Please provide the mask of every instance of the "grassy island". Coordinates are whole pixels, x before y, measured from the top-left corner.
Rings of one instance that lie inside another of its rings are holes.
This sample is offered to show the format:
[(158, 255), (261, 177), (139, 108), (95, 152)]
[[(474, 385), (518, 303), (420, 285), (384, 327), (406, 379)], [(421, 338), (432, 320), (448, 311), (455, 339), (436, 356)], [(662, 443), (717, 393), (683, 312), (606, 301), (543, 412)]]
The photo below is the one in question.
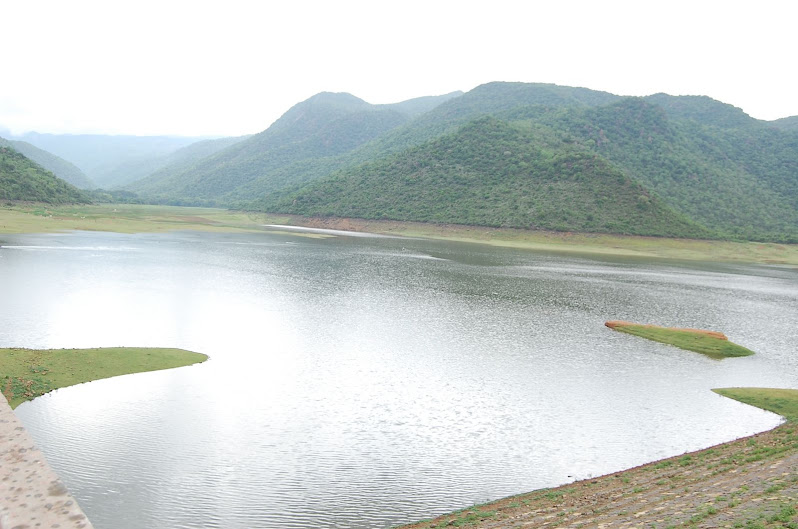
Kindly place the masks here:
[(38, 350), (13, 348), (0, 348), (0, 389), (13, 409), (25, 401), (59, 388), (99, 379), (127, 374), (186, 366), (208, 360), (206, 355), (179, 349), (161, 348), (121, 348), (65, 349)]
[(604, 324), (609, 328), (662, 343), (673, 345), (683, 349), (700, 353), (715, 359), (720, 359), (728, 357), (737, 357), (753, 355), (753, 351), (729, 341), (723, 333), (705, 330), (684, 328), (670, 328), (645, 324), (638, 324), (622, 321), (608, 321)]

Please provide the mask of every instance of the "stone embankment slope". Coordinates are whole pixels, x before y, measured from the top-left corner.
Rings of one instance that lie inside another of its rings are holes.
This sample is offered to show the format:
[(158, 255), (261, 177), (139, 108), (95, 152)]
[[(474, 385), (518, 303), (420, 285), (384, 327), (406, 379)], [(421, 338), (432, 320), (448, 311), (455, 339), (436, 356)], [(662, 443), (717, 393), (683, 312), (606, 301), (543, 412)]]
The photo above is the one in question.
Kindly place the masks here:
[(501, 500), (404, 527), (408, 529), (446, 528), (458, 526), (491, 529), (528, 528), (660, 528), (683, 527), (755, 529), (773, 527), (798, 528), (798, 424), (788, 423), (773, 430), (718, 446), (601, 477), (589, 479), (552, 489), (546, 489)]
[(29, 435), (4, 398), (0, 397), (0, 529), (91, 529), (91, 524), (51, 467), (47, 463), (41, 451), (35, 447)]

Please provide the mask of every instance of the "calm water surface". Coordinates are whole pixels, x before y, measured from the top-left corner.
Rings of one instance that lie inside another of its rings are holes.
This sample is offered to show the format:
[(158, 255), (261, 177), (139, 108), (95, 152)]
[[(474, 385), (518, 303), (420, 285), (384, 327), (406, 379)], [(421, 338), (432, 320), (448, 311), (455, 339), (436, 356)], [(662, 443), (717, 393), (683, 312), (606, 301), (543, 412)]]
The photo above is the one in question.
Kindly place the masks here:
[[(132, 235), (78, 232), (54, 235), (0, 236), (0, 345), (39, 348), (114, 346), (170, 346), (206, 353), (212, 360), (192, 367), (115, 378), (63, 389), (19, 407), (17, 412), (98, 529), (211, 527), (228, 528), (382, 528), (496, 498), (610, 472), (768, 429), (779, 423), (778, 417), (714, 395), (709, 388), (731, 386), (798, 387), (798, 272), (786, 268), (568, 256), (410, 239), (341, 236), (315, 240), (295, 233)], [(759, 352), (753, 357), (720, 361), (605, 329), (607, 318), (722, 330), (733, 340)]]

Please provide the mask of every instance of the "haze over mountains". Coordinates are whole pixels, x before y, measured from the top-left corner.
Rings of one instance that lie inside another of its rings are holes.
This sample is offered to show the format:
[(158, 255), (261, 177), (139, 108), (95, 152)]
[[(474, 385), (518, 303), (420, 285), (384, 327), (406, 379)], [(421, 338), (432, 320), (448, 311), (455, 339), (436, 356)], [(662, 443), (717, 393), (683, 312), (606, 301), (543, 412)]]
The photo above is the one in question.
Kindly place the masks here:
[(630, 98), (593, 90), (553, 85), (495, 82), (461, 93), (417, 99), (391, 105), (372, 105), (350, 94), (321, 93), (293, 106), (269, 128), (250, 137), (213, 139), (61, 136), (28, 134), (22, 139), (70, 161), (101, 187), (125, 189), (146, 201), (187, 205), (211, 205), (310, 215), (321, 215), (631, 234), (798, 242), (798, 116), (767, 122), (754, 119), (739, 109), (704, 96), (673, 96), (657, 94), (643, 98)]

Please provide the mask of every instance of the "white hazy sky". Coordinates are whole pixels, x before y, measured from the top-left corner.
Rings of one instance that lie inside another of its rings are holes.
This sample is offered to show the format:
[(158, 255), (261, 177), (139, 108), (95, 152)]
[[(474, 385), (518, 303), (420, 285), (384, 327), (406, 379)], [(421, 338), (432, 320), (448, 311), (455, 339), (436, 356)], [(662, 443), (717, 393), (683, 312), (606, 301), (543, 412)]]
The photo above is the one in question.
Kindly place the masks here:
[(323, 1), (83, 0), (0, 0), (0, 127), (19, 132), (198, 135), (237, 135), (262, 131), (291, 106), (321, 91), (349, 92), (371, 103), (391, 103), (415, 97), (470, 89), (489, 81), (545, 82), (604, 90), (624, 96), (657, 93), (705, 95), (739, 107), (754, 117), (769, 120), (798, 114), (798, 70), (796, 66), (798, 1), (615, 0), (488, 1), (446, 0)]

